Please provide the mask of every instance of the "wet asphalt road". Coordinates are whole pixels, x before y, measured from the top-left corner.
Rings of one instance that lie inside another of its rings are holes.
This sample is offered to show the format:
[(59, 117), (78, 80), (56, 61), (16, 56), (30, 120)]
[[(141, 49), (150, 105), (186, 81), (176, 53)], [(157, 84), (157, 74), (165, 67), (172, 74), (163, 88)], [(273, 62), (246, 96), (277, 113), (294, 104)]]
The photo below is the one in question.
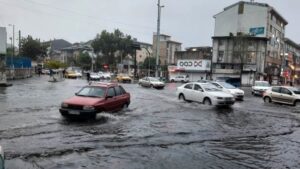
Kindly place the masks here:
[(84, 168), (95, 169), (99, 168), (126, 169), (186, 169), (227, 168), (231, 169), (256, 168), (264, 169), (271, 168), (281, 169), (286, 168), (300, 168), (300, 114), (295, 107), (276, 104), (263, 103), (261, 98), (251, 96), (248, 91), (244, 102), (238, 102), (231, 108), (219, 109), (195, 103), (187, 103), (177, 100), (175, 95), (176, 85), (171, 83), (163, 90), (158, 90), (140, 87), (136, 84), (123, 84), (124, 88), (131, 93), (132, 99), (128, 110), (118, 112), (113, 114), (105, 113), (98, 115), (96, 120), (88, 121), (69, 121), (62, 118), (58, 111), (61, 101), (71, 96), (87, 83), (83, 80), (68, 80), (58, 83), (47, 83), (48, 77), (43, 76), (13, 82), (13, 87), (4, 89), (0, 87), (0, 144), (5, 148), (7, 169), (78, 169)]

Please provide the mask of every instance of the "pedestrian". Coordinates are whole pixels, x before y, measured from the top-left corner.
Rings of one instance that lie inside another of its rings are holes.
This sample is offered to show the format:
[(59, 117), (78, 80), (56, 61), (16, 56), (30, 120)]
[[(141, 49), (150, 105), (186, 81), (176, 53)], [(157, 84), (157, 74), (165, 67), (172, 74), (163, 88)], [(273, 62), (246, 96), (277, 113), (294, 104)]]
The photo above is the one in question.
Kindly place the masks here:
[(89, 83), (90, 79), (90, 72), (87, 72), (87, 80)]
[(62, 74), (63, 72), (63, 78), (65, 78), (66, 69), (63, 69)]
[(39, 66), (38, 68), (38, 72), (39, 78), (42, 72), (41, 68)]
[(50, 77), (52, 77), (54, 72), (52, 71), (54, 70), (50, 69), (49, 72)]

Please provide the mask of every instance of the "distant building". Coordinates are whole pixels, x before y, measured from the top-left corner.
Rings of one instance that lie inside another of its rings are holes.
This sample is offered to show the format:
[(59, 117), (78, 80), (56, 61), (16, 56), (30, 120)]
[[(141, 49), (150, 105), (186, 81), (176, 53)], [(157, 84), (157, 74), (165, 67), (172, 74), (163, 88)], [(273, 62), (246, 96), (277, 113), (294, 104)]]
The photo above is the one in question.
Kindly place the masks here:
[(152, 45), (147, 43), (141, 42), (137, 42), (137, 44), (139, 44), (141, 48), (141, 49), (136, 51), (136, 55), (137, 63), (141, 63), (145, 61), (144, 60), (148, 57), (153, 57)]
[(212, 57), (213, 67), (212, 71), (214, 79), (221, 76), (236, 77), (241, 77), (243, 85), (252, 85), (255, 79), (267, 80), (276, 85), (280, 79), (280, 73), (282, 61), (282, 55), (284, 48), (284, 40), (285, 28), (288, 23), (274, 8), (265, 3), (247, 2), (241, 1), (227, 7), (221, 12), (215, 15), (215, 29), (213, 38), (213, 59)]
[(300, 84), (300, 78), (299, 80), (300, 74), (300, 45), (288, 38), (285, 38), (284, 57), (282, 67), (282, 72), (281, 74), (284, 79), (284, 84), (289, 84), (287, 83), (292, 82), (295, 84)]
[(175, 58), (174, 60), (176, 64), (176, 66), (172, 66), (172, 65), (168, 66), (168, 70), (169, 78), (170, 79), (175, 76), (182, 75), (188, 75), (190, 81), (195, 81), (203, 79), (203, 80), (208, 79), (210, 79), (211, 65), (212, 51), (212, 47), (189, 47), (191, 48), (186, 48), (186, 51), (176, 51), (175, 54)]
[(62, 51), (60, 51), (64, 48), (66, 48), (71, 46), (73, 45), (69, 42), (63, 39), (53, 39), (55, 40), (46, 41), (48, 42), (43, 42), (44, 45), (48, 46), (47, 54), (49, 59), (57, 60), (60, 61), (64, 62), (62, 55)]
[[(181, 44), (182, 43), (171, 40), (171, 36), (163, 34), (160, 34), (160, 51), (159, 53), (160, 65), (172, 65), (176, 64), (175, 61), (175, 52), (177, 51), (181, 51)], [(157, 39), (157, 34), (154, 33), (153, 38), (153, 51), (154, 57), (156, 53)]]
[(7, 35), (6, 28), (4, 27), (0, 27), (0, 54), (6, 54), (7, 44)]

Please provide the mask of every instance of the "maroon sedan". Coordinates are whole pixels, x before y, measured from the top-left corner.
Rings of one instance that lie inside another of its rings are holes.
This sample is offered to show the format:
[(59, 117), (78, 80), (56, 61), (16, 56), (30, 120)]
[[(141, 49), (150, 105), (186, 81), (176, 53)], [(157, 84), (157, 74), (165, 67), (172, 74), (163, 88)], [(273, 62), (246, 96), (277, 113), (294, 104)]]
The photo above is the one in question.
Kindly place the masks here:
[(61, 115), (65, 117), (72, 116), (79, 116), (95, 118), (96, 114), (104, 111), (106, 112), (111, 111), (115, 111), (120, 110), (129, 106), (130, 102), (130, 94), (125, 91), (123, 87), (117, 84), (109, 83), (94, 83), (84, 87), (74, 96), (69, 99), (65, 100), (61, 105), (60, 111)]

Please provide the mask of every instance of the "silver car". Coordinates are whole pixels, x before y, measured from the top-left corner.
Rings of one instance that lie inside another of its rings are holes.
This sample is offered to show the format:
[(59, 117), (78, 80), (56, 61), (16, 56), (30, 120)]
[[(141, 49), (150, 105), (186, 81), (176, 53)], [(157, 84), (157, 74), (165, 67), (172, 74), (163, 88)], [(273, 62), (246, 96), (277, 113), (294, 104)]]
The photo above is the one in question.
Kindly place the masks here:
[(140, 79), (138, 83), (140, 85), (145, 87), (149, 87), (153, 88), (151, 87), (158, 89), (163, 89), (165, 87), (165, 83), (158, 80), (158, 79), (151, 77), (145, 77), (141, 79)]
[(269, 89), (263, 94), (263, 100), (266, 102), (274, 102), (286, 104), (293, 105), (299, 107), (300, 107), (300, 89), (298, 88), (286, 86), (274, 86)]

